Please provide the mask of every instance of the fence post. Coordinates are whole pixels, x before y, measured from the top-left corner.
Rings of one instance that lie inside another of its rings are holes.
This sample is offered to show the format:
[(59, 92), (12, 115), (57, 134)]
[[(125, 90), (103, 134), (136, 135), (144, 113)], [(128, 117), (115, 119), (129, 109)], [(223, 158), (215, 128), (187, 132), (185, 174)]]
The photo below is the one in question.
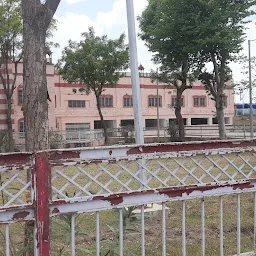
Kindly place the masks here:
[(41, 153), (36, 153), (35, 158), (35, 173), (36, 177), (35, 182), (35, 203), (36, 201), (35, 208), (36, 206), (35, 212), (36, 234), (36, 238), (38, 254), (40, 256), (50, 256), (50, 213), (49, 206), (51, 195), (51, 171), (50, 166), (48, 160), (48, 152), (39, 152)]

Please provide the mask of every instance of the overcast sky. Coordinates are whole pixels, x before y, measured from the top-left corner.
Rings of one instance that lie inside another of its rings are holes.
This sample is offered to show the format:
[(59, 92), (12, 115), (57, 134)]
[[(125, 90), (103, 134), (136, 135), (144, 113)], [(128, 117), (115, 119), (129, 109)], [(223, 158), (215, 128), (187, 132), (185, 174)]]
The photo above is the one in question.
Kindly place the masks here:
[[(97, 34), (100, 35), (106, 34), (111, 38), (117, 38), (120, 34), (124, 32), (127, 34), (126, 1), (127, 0), (62, 0), (57, 11), (56, 16), (58, 23), (58, 30), (55, 34), (54, 41), (60, 43), (60, 48), (54, 51), (53, 58), (55, 62), (60, 57), (62, 48), (66, 46), (69, 39), (75, 40), (80, 40), (81, 33), (87, 31), (89, 26), (93, 26)], [(139, 38), (137, 42), (138, 46), (138, 62), (142, 64), (148, 71), (155, 67), (151, 61), (151, 55), (142, 41)], [(147, 6), (147, 0), (134, 0), (135, 14), (138, 17)], [(233, 76), (236, 83), (241, 79), (242, 79), (241, 68), (236, 64), (232, 64), (231, 67), (233, 71)], [(256, 39), (256, 33), (255, 22), (248, 24), (247, 35), (248, 39)], [(252, 43), (252, 55), (256, 55), (256, 41)], [(247, 41), (244, 44), (244, 54), (247, 55), (248, 50)], [(138, 31), (139, 33), (137, 20), (136, 22), (137, 33)], [(239, 101), (239, 97), (236, 97), (236, 101)], [(245, 94), (245, 101), (247, 101), (247, 97)]]

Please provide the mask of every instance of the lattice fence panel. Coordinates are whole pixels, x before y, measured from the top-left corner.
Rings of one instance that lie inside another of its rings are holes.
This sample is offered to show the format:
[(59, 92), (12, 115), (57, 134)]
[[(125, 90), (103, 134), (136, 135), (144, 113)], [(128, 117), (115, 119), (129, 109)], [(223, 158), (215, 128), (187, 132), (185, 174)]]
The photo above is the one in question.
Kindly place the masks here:
[(31, 166), (19, 166), (18, 168), (14, 167), (0, 167), (0, 206), (1, 208), (13, 206), (17, 206), (24, 205), (28, 203), (32, 202), (31, 183)]
[[(53, 199), (57, 199), (79, 197), (88, 197), (94, 195), (102, 195), (114, 193), (127, 192), (144, 189), (152, 189), (173, 186), (197, 184), (216, 183), (226, 181), (234, 181), (252, 178), (256, 178), (256, 154), (252, 151), (244, 151), (246, 152), (218, 153), (202, 153), (180, 156), (175, 157), (163, 154), (151, 154), (147, 155), (143, 158), (120, 159), (117, 161), (97, 161), (88, 163), (58, 166), (53, 166), (52, 173)], [(144, 177), (142, 181), (140, 177)]]

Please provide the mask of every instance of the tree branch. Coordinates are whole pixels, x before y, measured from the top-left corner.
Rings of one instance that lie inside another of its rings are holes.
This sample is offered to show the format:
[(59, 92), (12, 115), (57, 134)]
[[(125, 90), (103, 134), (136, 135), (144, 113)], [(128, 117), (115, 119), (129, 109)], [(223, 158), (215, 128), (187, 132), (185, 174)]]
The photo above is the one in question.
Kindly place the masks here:
[(47, 0), (45, 4), (44, 5), (46, 9), (47, 7), (47, 13), (45, 23), (46, 28), (48, 28), (55, 13), (61, 0)]
[(18, 69), (17, 71), (18, 67), (18, 64), (20, 61), (22, 57), (23, 53), (24, 52), (22, 52), (19, 59), (16, 61), (15, 61), (14, 65), (15, 63), (15, 71), (12, 85), (11, 89), (12, 95), (14, 90), (16, 88), (15, 85), (17, 77)]
[(214, 67), (215, 79), (218, 87), (219, 83), (220, 85), (219, 77), (218, 72), (219, 74), (218, 70), (218, 66), (217, 62), (215, 58), (215, 54), (213, 53), (211, 53), (211, 57), (213, 64)]
[(225, 81), (225, 70), (226, 72), (225, 68), (226, 60), (226, 56), (223, 54), (224, 55), (221, 60), (220, 73), (220, 84), (222, 88), (225, 87), (221, 85), (224, 85)]

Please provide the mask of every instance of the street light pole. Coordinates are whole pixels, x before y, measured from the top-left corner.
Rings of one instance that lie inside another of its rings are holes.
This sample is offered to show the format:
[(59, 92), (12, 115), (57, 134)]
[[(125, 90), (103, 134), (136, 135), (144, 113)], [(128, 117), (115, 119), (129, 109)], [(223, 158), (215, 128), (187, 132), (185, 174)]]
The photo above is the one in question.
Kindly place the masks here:
[(144, 144), (144, 140), (143, 127), (142, 121), (141, 98), (140, 90), (139, 73), (138, 69), (137, 48), (136, 36), (135, 25), (135, 20), (134, 9), (133, 0), (126, 0), (127, 13), (128, 29), (129, 44), (130, 60), (131, 76), (132, 82), (133, 102), (134, 116), (135, 134), (135, 138), (136, 144), (140, 144), (140, 145)]
[(159, 106), (160, 102), (159, 95), (159, 86), (158, 71), (158, 67), (157, 69), (157, 73), (156, 71), (157, 77), (156, 81), (157, 93), (157, 134), (158, 142), (160, 142), (160, 127), (159, 112)]
[(253, 126), (253, 116), (252, 95), (252, 85), (251, 68), (251, 41), (255, 41), (253, 40), (248, 40), (248, 52), (249, 68), (249, 90), (250, 106), (250, 137), (252, 138), (254, 137)]

